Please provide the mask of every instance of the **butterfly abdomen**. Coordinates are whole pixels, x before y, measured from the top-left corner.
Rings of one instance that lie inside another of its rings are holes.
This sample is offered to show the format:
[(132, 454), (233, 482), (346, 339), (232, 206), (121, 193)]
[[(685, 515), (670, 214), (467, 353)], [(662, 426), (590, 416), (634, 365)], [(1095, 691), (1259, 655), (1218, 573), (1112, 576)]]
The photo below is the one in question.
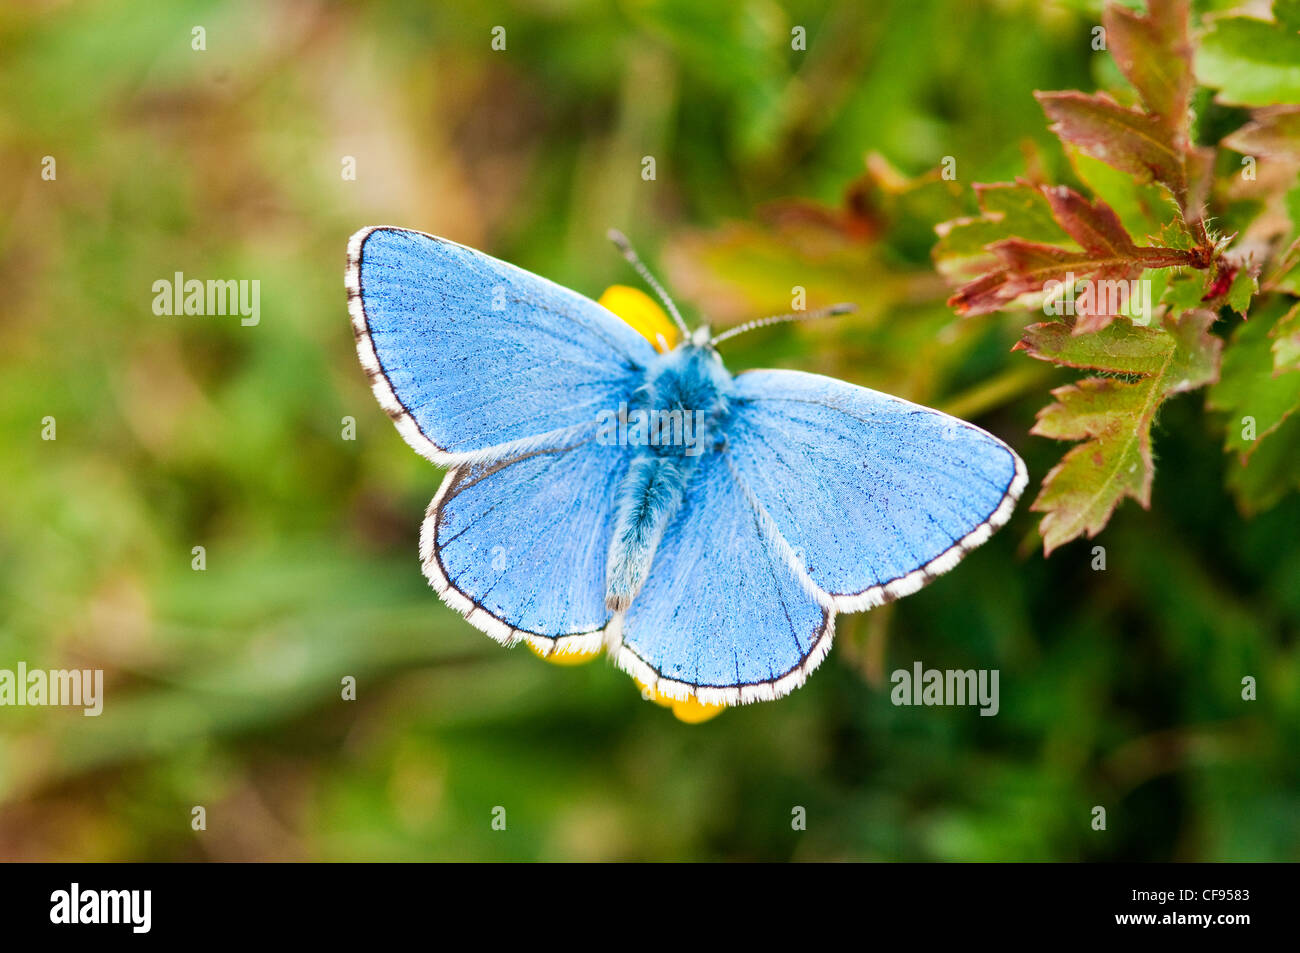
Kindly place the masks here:
[(710, 451), (719, 424), (727, 412), (731, 379), (711, 348), (684, 345), (669, 353), (647, 371), (646, 380), (633, 397), (631, 412), (644, 427), (626, 429), (630, 439), (640, 433), (645, 440), (635, 446), (633, 459), (617, 493), (615, 526), (607, 561), (606, 604), (613, 611), (625, 610), (644, 584), (663, 534), (682, 505), (690, 478), (702, 454)]
[(606, 604), (612, 611), (625, 610), (645, 581), (654, 554), (667, 526), (680, 507), (684, 494), (688, 468), (671, 458), (644, 452), (635, 457), (619, 489), (616, 504), (616, 521), (607, 564)]

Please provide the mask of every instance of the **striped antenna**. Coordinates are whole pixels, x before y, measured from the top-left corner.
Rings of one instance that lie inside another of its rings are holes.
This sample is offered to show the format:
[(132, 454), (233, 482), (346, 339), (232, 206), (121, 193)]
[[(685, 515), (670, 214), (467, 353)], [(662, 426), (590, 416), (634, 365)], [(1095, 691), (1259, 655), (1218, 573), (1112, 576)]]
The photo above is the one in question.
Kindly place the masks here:
[(611, 228), (606, 235), (615, 245), (624, 257), (658, 296), (681, 331), (684, 338), (690, 338), (690, 332), (676, 306), (664, 289), (641, 260), (626, 237), (619, 230)]
[(797, 312), (754, 320), (730, 329), (712, 338), (711, 344), (716, 347), (719, 343), (754, 329), (780, 323), (815, 320), (855, 312), (858, 306), (851, 303), (840, 303), (829, 307), (805, 312)]

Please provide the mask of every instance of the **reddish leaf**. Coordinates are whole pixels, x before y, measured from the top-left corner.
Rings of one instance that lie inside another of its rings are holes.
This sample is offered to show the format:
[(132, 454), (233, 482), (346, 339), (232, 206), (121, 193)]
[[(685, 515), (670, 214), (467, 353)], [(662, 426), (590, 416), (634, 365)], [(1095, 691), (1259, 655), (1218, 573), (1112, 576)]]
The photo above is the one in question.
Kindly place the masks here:
[(1180, 139), (1160, 117), (1122, 106), (1105, 93), (1090, 95), (1074, 91), (1058, 92), (1035, 92), (1036, 97), (1053, 123), (1051, 130), (1065, 141), (1072, 143), (1088, 154), (1136, 177), (1141, 181), (1156, 181), (1168, 187), (1185, 214), (1189, 213), (1189, 186), (1185, 160), (1186, 149)]
[(1107, 6), (1103, 14), (1109, 48), (1118, 67), (1138, 92), (1147, 111), (1185, 143), (1189, 103), (1193, 82), (1191, 67), (1193, 53), (1188, 30), (1189, 3), (1185, 0), (1148, 0), (1148, 16), (1142, 16), (1124, 7), (1112, 4)]
[[(1145, 269), (1196, 265), (1199, 260), (1197, 250), (1136, 245), (1113, 210), (1099, 199), (1091, 203), (1068, 187), (1038, 187), (1046, 199), (1054, 219), (1064, 233), (1078, 243), (1082, 251), (1012, 237), (995, 242), (987, 247), (1002, 267), (963, 286), (948, 301), (960, 315), (977, 315), (1002, 309), (1023, 295), (1047, 292), (1049, 282), (1067, 283), (1084, 278), (1095, 282), (1135, 280)], [(1104, 327), (1116, 313), (1113, 296), (1092, 295), (1088, 306), (1079, 312), (1075, 333), (1084, 333)]]
[(1300, 157), (1300, 106), (1283, 106), (1257, 110), (1253, 114), (1252, 121), (1224, 138), (1222, 144), (1245, 155), (1260, 155)]

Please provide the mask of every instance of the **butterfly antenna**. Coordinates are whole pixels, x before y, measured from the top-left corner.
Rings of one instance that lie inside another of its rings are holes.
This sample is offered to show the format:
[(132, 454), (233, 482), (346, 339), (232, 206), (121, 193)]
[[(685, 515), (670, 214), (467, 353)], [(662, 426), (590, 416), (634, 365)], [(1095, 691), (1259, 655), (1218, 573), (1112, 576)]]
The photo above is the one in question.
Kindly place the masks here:
[(684, 338), (690, 338), (690, 332), (675, 304), (636, 253), (626, 236), (616, 229), (610, 228), (606, 235), (615, 245), (624, 257), (658, 296), (682, 333)]
[(840, 303), (823, 309), (773, 316), (751, 321), (727, 330), (711, 339), (711, 344), (716, 347), (719, 343), (749, 331), (774, 324), (801, 321), (808, 321), (855, 312), (858, 306), (851, 303)]

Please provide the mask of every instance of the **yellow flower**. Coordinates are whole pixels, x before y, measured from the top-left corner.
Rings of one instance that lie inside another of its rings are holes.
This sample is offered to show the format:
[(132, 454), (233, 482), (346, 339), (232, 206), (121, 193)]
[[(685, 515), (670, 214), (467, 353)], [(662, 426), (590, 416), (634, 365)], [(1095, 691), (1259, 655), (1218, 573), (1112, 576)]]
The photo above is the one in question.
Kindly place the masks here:
[(722, 712), (725, 706), (719, 705), (706, 705), (693, 700), (675, 701), (672, 706), (673, 715), (680, 721), (690, 724), (698, 724), (712, 719)]
[(690, 724), (699, 724), (711, 719), (720, 713), (725, 706), (719, 705), (706, 705), (694, 700), (676, 700), (656, 690), (652, 690), (638, 679), (634, 678), (643, 698), (662, 707), (670, 708), (677, 720)]
[(628, 286), (612, 285), (602, 294), (598, 303), (617, 315), (654, 345), (659, 352), (664, 353), (676, 346), (680, 337), (678, 328), (658, 304), (644, 292)]
[(573, 651), (563, 652), (557, 651), (545, 656), (531, 642), (527, 642), (529, 649), (536, 655), (546, 661), (559, 666), (570, 667), (587, 663), (599, 657), (602, 652), (599, 648), (586, 652), (577, 652)]

